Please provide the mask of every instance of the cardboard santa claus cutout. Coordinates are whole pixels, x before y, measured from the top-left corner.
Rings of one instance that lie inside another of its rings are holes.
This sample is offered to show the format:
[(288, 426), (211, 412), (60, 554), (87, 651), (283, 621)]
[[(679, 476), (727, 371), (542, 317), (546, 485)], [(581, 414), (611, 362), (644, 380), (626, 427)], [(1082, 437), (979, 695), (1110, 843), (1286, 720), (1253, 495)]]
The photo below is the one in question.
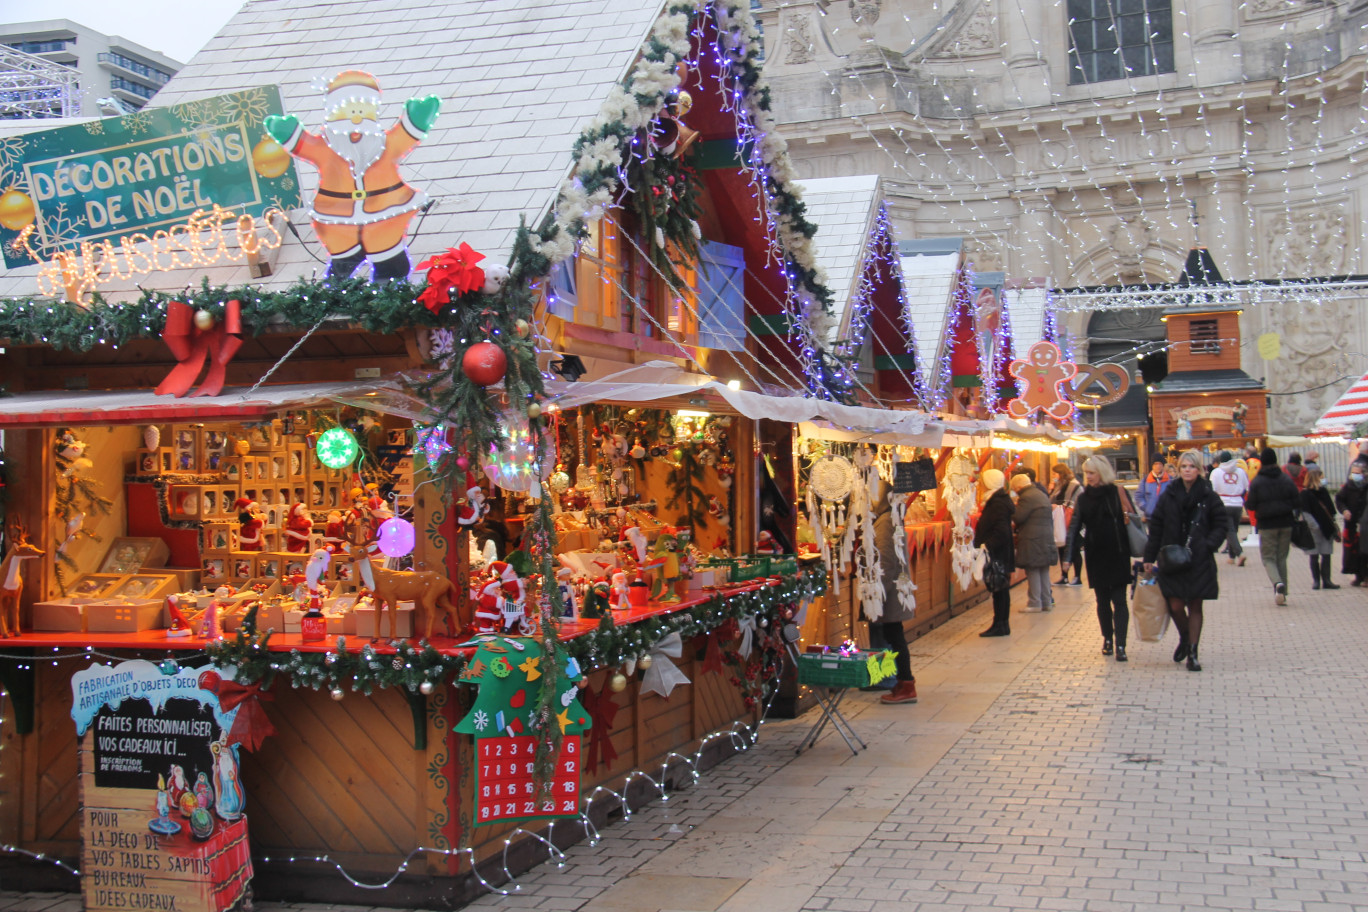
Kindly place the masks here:
[(403, 181), (398, 168), (403, 158), (425, 138), (440, 109), (440, 99), (433, 95), (406, 100), (401, 118), (386, 131), (378, 122), (381, 93), (375, 77), (357, 69), (341, 72), (325, 86), (324, 127), (321, 133), (305, 132), (298, 117), (291, 115), (266, 117), (265, 129), (290, 155), (313, 164), (319, 171), (319, 186), (312, 207), (312, 222), (316, 235), (331, 256), (328, 278), (347, 278), (365, 261), (372, 263), (374, 282), (406, 278), (411, 268), (405, 239), (412, 216), (427, 204), (427, 195)]

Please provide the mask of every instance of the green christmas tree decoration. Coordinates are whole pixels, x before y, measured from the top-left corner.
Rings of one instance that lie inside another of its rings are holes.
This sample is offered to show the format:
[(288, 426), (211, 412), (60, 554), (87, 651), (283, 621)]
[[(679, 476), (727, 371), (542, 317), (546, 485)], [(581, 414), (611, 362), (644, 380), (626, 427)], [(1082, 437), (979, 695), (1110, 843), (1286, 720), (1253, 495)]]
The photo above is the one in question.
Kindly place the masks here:
[[(461, 682), (473, 684), (478, 687), (474, 705), (453, 730), (479, 738), (506, 735), (548, 735), (557, 742), (565, 735), (578, 735), (591, 726), (589, 715), (579, 703), (577, 682), (583, 678), (578, 663), (562, 655), (559, 662), (547, 663), (542, 646), (536, 639), (499, 637), (483, 641), (460, 678)], [(538, 718), (548, 693), (552, 696), (549, 718), (544, 725)], [(559, 673), (546, 674), (548, 667), (559, 669)], [(555, 682), (551, 688), (546, 687), (549, 680)]]

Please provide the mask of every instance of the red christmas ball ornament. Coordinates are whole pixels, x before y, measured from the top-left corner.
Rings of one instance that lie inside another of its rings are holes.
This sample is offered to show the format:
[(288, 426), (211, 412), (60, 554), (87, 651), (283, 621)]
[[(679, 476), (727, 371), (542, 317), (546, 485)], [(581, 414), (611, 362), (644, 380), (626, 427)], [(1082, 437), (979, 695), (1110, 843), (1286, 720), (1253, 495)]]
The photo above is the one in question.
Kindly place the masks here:
[(470, 463), (468, 457), (464, 455), (460, 455), (455, 460), (457, 467), (463, 470), (467, 469)]
[(462, 367), (464, 374), (474, 383), (482, 387), (492, 385), (502, 380), (506, 374), (507, 359), (503, 350), (498, 346), (490, 342), (479, 342), (469, 347), (463, 356)]

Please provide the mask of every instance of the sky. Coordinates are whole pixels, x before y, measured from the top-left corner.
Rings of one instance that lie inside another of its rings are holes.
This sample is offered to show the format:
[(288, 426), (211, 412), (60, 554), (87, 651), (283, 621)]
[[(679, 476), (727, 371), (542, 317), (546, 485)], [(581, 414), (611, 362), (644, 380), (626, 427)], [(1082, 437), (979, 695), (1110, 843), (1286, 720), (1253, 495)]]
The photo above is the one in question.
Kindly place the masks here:
[(244, 4), (244, 0), (42, 0), (41, 4), (26, 0), (0, 0), (0, 23), (28, 22), (49, 19), (68, 19), (100, 32), (119, 36), (159, 52), (185, 64), (228, 20)]

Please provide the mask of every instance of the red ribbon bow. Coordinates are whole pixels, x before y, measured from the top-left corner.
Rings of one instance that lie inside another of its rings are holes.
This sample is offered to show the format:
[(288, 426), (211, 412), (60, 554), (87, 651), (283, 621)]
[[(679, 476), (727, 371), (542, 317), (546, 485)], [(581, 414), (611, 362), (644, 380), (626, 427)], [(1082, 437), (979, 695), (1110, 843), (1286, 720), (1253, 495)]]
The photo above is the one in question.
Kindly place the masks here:
[(228, 744), (241, 743), (248, 751), (255, 751), (267, 737), (274, 735), (276, 731), (261, 705), (261, 700), (274, 700), (274, 693), (262, 691), (259, 683), (243, 685), (228, 681), (221, 681), (216, 685), (221, 709), (226, 713), (238, 708), (227, 739)]
[(179, 362), (155, 390), (156, 395), (171, 395), (178, 398), (184, 397), (194, 384), (206, 359), (210, 361), (209, 369), (195, 396), (215, 396), (221, 393), (226, 379), (226, 367), (243, 343), (239, 301), (231, 300), (226, 303), (225, 318), (207, 330), (195, 327), (193, 308), (182, 302), (172, 301), (167, 304), (167, 318), (162, 338)]
[(588, 748), (585, 763), (587, 771), (594, 772), (600, 760), (604, 763), (606, 769), (610, 769), (618, 754), (612, 743), (611, 734), (616, 714), (621, 707), (612, 700), (605, 681), (604, 687), (596, 694), (591, 687), (584, 688), (579, 695), (580, 703), (590, 716), (591, 724), (589, 731)]

